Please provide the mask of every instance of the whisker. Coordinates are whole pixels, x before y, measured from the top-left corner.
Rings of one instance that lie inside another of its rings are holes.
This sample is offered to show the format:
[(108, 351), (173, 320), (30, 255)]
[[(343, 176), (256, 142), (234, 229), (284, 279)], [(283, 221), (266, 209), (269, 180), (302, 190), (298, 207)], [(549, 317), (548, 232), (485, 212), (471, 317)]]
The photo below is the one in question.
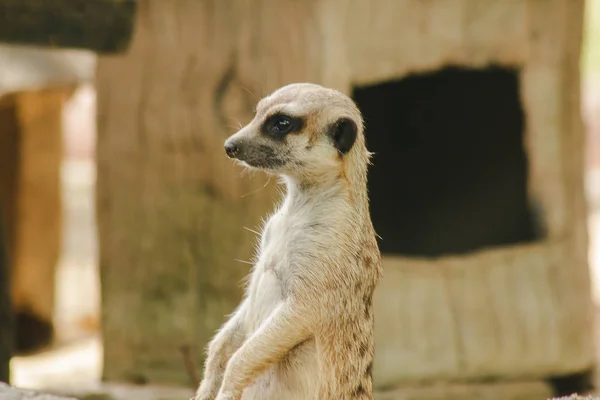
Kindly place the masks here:
[(253, 191), (247, 193), (241, 196), (241, 198), (247, 197), (249, 195), (255, 194), (258, 192), (263, 190), (267, 187), (271, 180), (271, 179), (270, 175), (267, 181), (264, 185), (264, 186)]
[(244, 86), (240, 87), (254, 98), (252, 99), (256, 102), (260, 100), (250, 89)]
[(258, 232), (254, 230), (244, 226), (242, 227), (247, 230), (260, 236), (261, 234)]
[(230, 122), (234, 123), (233, 125), (229, 124), (227, 126), (228, 128), (233, 129), (239, 130), (239, 129), (243, 128), (243, 127), (242, 123), (238, 120), (233, 118), (229, 118)]

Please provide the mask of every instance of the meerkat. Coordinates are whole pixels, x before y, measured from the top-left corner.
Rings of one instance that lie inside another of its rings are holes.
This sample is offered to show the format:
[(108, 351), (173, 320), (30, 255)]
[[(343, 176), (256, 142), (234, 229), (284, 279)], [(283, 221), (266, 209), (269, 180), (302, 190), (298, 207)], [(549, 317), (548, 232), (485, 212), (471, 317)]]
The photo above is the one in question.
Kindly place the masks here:
[(373, 400), (372, 375), (374, 339), (373, 293), (381, 274), (381, 258), (370, 216), (367, 189), (367, 170), (372, 155), (366, 148), (361, 113), (353, 101), (341, 92), (314, 84), (296, 83), (282, 87), (260, 101), (252, 121), (227, 139), (224, 145), (227, 155), (248, 168), (260, 170), (280, 177), (287, 190), (283, 201), (264, 225), (257, 248), (254, 265), (241, 303), (209, 343), (203, 378), (195, 394), (194, 400)]

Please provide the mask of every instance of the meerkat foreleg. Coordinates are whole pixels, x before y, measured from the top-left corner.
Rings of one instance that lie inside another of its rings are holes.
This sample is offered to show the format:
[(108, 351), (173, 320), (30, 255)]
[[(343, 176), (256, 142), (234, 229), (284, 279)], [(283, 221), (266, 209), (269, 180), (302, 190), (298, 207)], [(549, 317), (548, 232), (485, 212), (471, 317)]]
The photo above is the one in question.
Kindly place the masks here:
[(206, 359), (203, 378), (194, 396), (193, 400), (211, 400), (215, 398), (222, 383), (223, 377), (227, 363), (235, 352), (240, 348), (245, 339), (245, 335), (242, 329), (242, 324), (248, 301), (244, 299), (237, 309), (229, 319), (215, 335), (209, 344)]
[(303, 312), (303, 308), (288, 299), (282, 302), (253, 334), (245, 342), (231, 358), (225, 370), (222, 385), (216, 400), (238, 400), (246, 386), (272, 363), (281, 359), (293, 348), (310, 337), (313, 321), (309, 312)]

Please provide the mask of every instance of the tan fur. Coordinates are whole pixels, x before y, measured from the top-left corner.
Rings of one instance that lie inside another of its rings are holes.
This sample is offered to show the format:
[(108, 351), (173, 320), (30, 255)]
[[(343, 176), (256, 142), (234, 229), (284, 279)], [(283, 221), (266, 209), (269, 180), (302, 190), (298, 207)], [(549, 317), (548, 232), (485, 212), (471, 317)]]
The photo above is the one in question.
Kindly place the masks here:
[[(371, 371), (374, 351), (372, 295), (381, 274), (381, 259), (369, 213), (367, 190), (367, 170), (370, 154), (366, 149), (361, 115), (354, 102), (342, 93), (313, 84), (291, 84), (280, 89), (258, 103), (255, 118), (225, 142), (238, 144), (240, 151), (236, 158), (246, 166), (281, 176), (287, 187), (287, 193), (282, 203), (264, 226), (251, 276), (242, 302), (209, 344), (203, 380), (193, 399), (241, 400), (373, 400)], [(276, 111), (304, 119), (302, 130), (278, 139), (266, 137), (261, 127)], [(336, 149), (328, 129), (343, 117), (352, 120), (358, 128), (355, 142), (347, 153), (343, 154)]]

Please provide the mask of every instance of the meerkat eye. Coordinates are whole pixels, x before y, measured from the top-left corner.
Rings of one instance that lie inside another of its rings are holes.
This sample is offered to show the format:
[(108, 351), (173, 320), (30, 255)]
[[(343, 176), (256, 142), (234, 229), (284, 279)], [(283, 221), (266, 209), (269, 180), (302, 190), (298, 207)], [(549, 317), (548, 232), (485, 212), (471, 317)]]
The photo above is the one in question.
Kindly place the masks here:
[(279, 117), (275, 123), (274, 122), (273, 128), (279, 132), (284, 132), (288, 130), (291, 126), (291, 122), (290, 119), (284, 116), (280, 116), (282, 117)]
[(300, 130), (302, 125), (302, 120), (298, 118), (289, 116), (282, 114), (275, 114), (270, 117), (266, 121), (263, 126), (263, 130), (267, 133), (277, 135), (283, 135)]

